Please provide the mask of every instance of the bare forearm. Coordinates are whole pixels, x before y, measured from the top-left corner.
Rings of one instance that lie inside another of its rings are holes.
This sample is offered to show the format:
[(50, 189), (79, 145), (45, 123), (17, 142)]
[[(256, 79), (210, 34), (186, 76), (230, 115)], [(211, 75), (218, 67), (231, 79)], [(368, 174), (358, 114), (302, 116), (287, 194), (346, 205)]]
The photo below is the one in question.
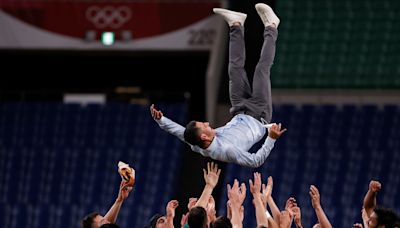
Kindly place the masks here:
[(280, 211), (276, 204), (275, 203), (271, 195), (268, 199), (268, 204), (271, 210), (271, 211), (273, 218), (278, 225), (279, 223)]
[(242, 228), (243, 226), (242, 222), (240, 218), (240, 206), (233, 206), (232, 209), (232, 216), (230, 220), (232, 224), (232, 227), (235, 228)]
[(363, 205), (368, 215), (370, 215), (375, 207), (376, 207), (376, 193), (370, 190), (368, 190), (368, 191), (364, 198), (364, 205)]
[(263, 226), (264, 227), (268, 227), (268, 221), (267, 217), (265, 213), (265, 209), (261, 199), (261, 196), (258, 194), (253, 194), (254, 200), (254, 204), (256, 212), (256, 215), (257, 227)]
[(321, 228), (332, 228), (332, 226), (329, 221), (329, 220), (326, 215), (324, 211), (320, 205), (319, 207), (315, 208), (315, 211)]
[(112, 206), (104, 217), (109, 221), (112, 223), (115, 223), (117, 219), (120, 209), (122, 205), (123, 201), (119, 201), (117, 200)]
[(269, 217), (268, 220), (268, 227), (271, 228), (279, 228), (279, 226), (272, 217)]
[(279, 222), (280, 220), (280, 226), (278, 227), (283, 228), (290, 228), (292, 224), (292, 220), (291, 220), (289, 215), (285, 216), (280, 216)]
[(173, 223), (174, 217), (170, 216), (167, 216), (167, 226), (165, 227), (170, 228), (174, 228), (174, 224)]
[(213, 187), (207, 184), (206, 185), (202, 193), (202, 194), (199, 199), (195, 205), (196, 206), (200, 206), (204, 208), (206, 208), (208, 201), (212, 193), (213, 189)]

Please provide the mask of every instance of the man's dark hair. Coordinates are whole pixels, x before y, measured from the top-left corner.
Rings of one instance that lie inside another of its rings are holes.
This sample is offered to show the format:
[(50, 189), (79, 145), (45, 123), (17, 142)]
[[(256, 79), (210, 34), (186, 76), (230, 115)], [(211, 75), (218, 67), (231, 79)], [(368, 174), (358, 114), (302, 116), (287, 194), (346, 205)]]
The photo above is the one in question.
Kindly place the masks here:
[(196, 145), (201, 147), (203, 143), (200, 137), (200, 130), (197, 126), (196, 128), (196, 121), (190, 121), (186, 126), (186, 128), (184, 132), (184, 140), (192, 145)]
[(231, 222), (227, 217), (223, 216), (220, 216), (211, 224), (211, 228), (232, 228), (232, 226)]
[(81, 227), (84, 228), (92, 228), (93, 221), (95, 217), (99, 215), (99, 213), (97, 212), (93, 212), (89, 214), (84, 217), (81, 221)]
[(203, 207), (197, 206), (198, 207), (194, 207), (190, 210), (188, 218), (188, 224), (190, 228), (205, 228), (207, 223), (207, 215), (206, 211)]
[(118, 228), (120, 227), (116, 224), (104, 224), (99, 227), (101, 228)]
[(162, 217), (162, 215), (157, 213), (155, 214), (150, 218), (148, 223), (150, 223), (144, 228), (155, 228), (157, 223), (157, 220)]
[(395, 212), (390, 209), (378, 207), (374, 209), (374, 211), (377, 215), (377, 226), (383, 225), (386, 227), (396, 227), (396, 226), (398, 222), (398, 218)]

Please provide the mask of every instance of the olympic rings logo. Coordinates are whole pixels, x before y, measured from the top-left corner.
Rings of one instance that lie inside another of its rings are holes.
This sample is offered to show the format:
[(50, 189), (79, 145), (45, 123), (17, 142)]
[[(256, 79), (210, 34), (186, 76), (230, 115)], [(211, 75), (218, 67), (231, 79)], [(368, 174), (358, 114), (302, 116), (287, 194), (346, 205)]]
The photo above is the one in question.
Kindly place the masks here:
[(113, 29), (116, 29), (120, 27), (125, 23), (130, 20), (132, 14), (131, 9), (125, 6), (116, 7), (110, 6), (106, 6), (102, 8), (101, 8), (97, 6), (92, 6), (86, 9), (86, 17), (90, 22), (94, 24), (95, 27), (99, 29), (103, 29), (109, 27)]

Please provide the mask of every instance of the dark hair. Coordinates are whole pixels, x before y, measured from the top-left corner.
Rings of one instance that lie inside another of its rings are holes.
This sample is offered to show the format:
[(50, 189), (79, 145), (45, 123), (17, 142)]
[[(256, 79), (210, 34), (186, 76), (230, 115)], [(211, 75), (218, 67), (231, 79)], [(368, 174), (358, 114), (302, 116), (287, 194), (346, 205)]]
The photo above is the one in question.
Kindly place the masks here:
[(97, 212), (93, 212), (89, 214), (84, 217), (81, 221), (81, 227), (84, 228), (92, 228), (93, 221), (95, 217), (99, 215), (99, 213)]
[(231, 222), (227, 217), (223, 216), (220, 216), (211, 224), (211, 228), (232, 228), (232, 226)]
[(196, 145), (201, 147), (203, 143), (200, 137), (200, 130), (197, 126), (196, 128), (196, 121), (190, 121), (186, 126), (186, 128), (184, 132), (184, 137), (185, 141), (189, 143), (189, 144)]
[(101, 228), (118, 228), (120, 227), (116, 224), (104, 224), (99, 227)]
[(207, 223), (207, 215), (206, 210), (202, 207), (198, 206), (192, 208), (189, 213), (188, 220), (187, 222), (190, 228), (205, 228)]
[(374, 209), (374, 211), (377, 215), (377, 226), (382, 225), (383, 225), (386, 227), (394, 227), (396, 226), (398, 222), (398, 218), (395, 212), (390, 209), (378, 207)]
[(155, 214), (150, 218), (148, 226), (144, 227), (147, 228), (155, 228), (157, 223), (157, 221), (161, 216), (162, 218), (162, 215), (157, 213)]

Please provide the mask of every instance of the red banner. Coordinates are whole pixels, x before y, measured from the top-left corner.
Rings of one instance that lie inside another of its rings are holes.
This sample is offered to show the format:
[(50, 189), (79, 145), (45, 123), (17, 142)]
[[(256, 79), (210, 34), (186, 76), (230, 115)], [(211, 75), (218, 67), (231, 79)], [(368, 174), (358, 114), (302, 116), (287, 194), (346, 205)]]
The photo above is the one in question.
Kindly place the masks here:
[(120, 39), (123, 32), (129, 32), (133, 39), (142, 38), (160, 35), (169, 32), (185, 27), (211, 15), (213, 7), (219, 7), (218, 2), (187, 2), (183, 3), (165, 2), (98, 2), (80, 2), (50, 1), (40, 2), (2, 0), (0, 3), (0, 9), (9, 14), (27, 23), (48, 31), (60, 34), (83, 39), (89, 31), (94, 31), (95, 38), (99, 40), (101, 32), (108, 31), (115, 32), (117, 39)]

